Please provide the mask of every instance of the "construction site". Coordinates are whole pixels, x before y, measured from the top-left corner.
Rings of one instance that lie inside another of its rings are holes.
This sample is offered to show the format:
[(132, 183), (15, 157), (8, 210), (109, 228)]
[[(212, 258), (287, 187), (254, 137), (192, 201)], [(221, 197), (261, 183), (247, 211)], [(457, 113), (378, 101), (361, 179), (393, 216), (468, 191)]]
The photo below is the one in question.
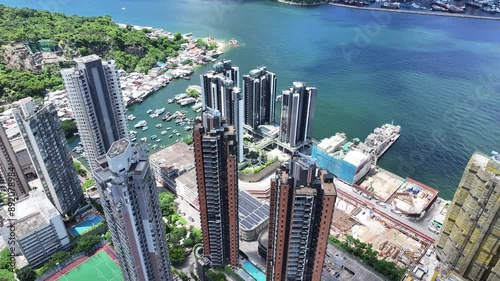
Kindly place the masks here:
[(392, 173), (387, 171), (380, 168), (375, 168), (370, 171), (362, 182), (358, 185), (353, 185), (353, 187), (364, 193), (373, 197), (381, 202), (386, 202), (405, 182), (404, 178), (402, 178)]
[(432, 241), (418, 236), (396, 222), (385, 217), (367, 206), (362, 205), (358, 202), (347, 197), (341, 197), (337, 199), (331, 231), (331, 234), (341, 239), (343, 234), (348, 234), (363, 242), (372, 244), (374, 249), (379, 252), (379, 258), (394, 262), (397, 266), (411, 268), (416, 265), (422, 256), (427, 250), (432, 243)]

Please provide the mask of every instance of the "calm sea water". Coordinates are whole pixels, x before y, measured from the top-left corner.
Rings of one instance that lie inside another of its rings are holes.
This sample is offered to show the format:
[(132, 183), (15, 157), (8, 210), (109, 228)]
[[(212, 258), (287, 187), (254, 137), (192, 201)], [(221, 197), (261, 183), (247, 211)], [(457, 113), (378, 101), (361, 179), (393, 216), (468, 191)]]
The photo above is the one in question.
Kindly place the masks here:
[[(350, 138), (358, 137), (363, 139), (376, 127), (391, 121), (402, 126), (402, 136), (379, 162), (380, 166), (402, 176), (408, 176), (439, 189), (443, 198), (451, 199), (469, 157), (476, 150), (489, 153), (493, 150), (500, 150), (500, 22), (492, 21), (365, 11), (326, 6), (303, 8), (263, 1), (223, 0), (152, 0), (134, 1), (128, 0), (86, 1), (64, 0), (56, 1), (0, 0), (4, 4), (12, 6), (24, 6), (86, 16), (109, 14), (118, 22), (158, 27), (171, 31), (192, 32), (198, 37), (211, 36), (227, 40), (234, 38), (242, 42), (242, 47), (230, 50), (223, 56), (232, 60), (244, 72), (263, 64), (278, 75), (278, 89), (286, 88), (296, 79), (318, 88), (318, 105), (313, 134), (317, 140), (341, 131), (346, 132)], [(141, 118), (147, 109), (166, 106), (166, 99), (185, 90), (188, 84), (199, 84), (199, 74), (210, 67), (206, 66), (198, 69), (191, 81), (177, 81), (130, 110)], [(153, 128), (155, 123), (150, 122), (147, 136), (160, 131)], [(178, 109), (166, 107), (169, 112)]]

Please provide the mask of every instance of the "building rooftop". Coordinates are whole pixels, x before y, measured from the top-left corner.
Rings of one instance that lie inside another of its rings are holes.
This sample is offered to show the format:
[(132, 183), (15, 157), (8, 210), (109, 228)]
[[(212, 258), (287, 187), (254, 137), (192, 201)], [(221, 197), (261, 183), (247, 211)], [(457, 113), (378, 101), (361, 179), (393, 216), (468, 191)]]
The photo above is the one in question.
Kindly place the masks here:
[(326, 170), (321, 170), (320, 173), (321, 175), (322, 187), (325, 195), (337, 195), (337, 192), (335, 186), (333, 182), (335, 177)]
[(112, 158), (122, 154), (125, 152), (130, 143), (127, 139), (121, 139), (119, 140), (114, 142), (107, 153), (108, 157)]
[(429, 204), (433, 202), (438, 195), (439, 191), (410, 178), (407, 178), (405, 182), (401, 186), (395, 194), (391, 201), (391, 203), (394, 207), (408, 215), (414, 214), (412, 215), (420, 214), (427, 208)]
[[(30, 192), (30, 196), (20, 200), (21, 201), (16, 202), (15, 210), (16, 228), (15, 232), (17, 237), (20, 237), (36, 229), (49, 223), (50, 219), (56, 216), (59, 216), (59, 213), (46, 196), (44, 192), (40, 188)], [(9, 207), (5, 206), (0, 211), (3, 220), (10, 219), (8, 208)]]
[(352, 150), (348, 152), (345, 157), (344, 160), (345, 161), (352, 164), (356, 166), (358, 166), (365, 162), (369, 157), (370, 156), (362, 152), (354, 150)]
[(18, 99), (18, 103), (22, 104), (26, 104), (32, 102), (33, 99), (30, 97), (25, 97), (27, 98), (23, 98), (19, 100)]
[(238, 194), (239, 204), (239, 211), (240, 227), (244, 230), (250, 230), (258, 226), (269, 218), (269, 205), (261, 202), (257, 199), (244, 191), (240, 190)]
[(475, 165), (479, 166), (486, 171), (490, 172), (496, 175), (500, 175), (500, 154), (497, 153), (499, 152), (493, 151), (491, 156), (486, 155), (478, 152), (474, 153), (470, 161), (473, 161)]
[(101, 59), (98, 55), (92, 54), (90, 55), (77, 58), (76, 58), (73, 60), (77, 63), (86, 63), (99, 60)]
[(179, 142), (171, 145), (151, 155), (149, 159), (151, 163), (158, 166), (162, 169), (168, 172), (175, 170), (188, 170), (194, 167), (194, 153), (190, 146), (183, 142)]
[(395, 193), (404, 182), (404, 179), (396, 175), (384, 170), (379, 168), (371, 173), (361, 182), (360, 186), (372, 192), (383, 202), (389, 199), (390, 196)]
[(180, 182), (186, 186), (188, 188), (193, 191), (198, 192), (197, 188), (196, 175), (196, 169), (190, 169), (190, 170), (178, 177), (176, 180)]
[(21, 150), (26, 149), (26, 145), (22, 138), (20, 137), (12, 140), (11, 139), (11, 144), (14, 151), (17, 152)]
[(339, 149), (340, 149), (341, 145), (345, 143), (347, 139), (345, 133), (337, 133), (337, 134), (329, 138), (324, 138), (326, 139), (321, 140), (321, 142), (317, 144), (317, 147), (327, 152), (327, 153), (331, 153)]

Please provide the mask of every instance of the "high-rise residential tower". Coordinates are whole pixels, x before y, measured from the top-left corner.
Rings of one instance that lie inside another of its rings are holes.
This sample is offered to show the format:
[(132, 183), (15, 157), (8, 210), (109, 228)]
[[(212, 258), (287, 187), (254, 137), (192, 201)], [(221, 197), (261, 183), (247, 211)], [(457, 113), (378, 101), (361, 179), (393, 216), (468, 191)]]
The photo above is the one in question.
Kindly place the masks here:
[(237, 142), (234, 127), (226, 124), (218, 111), (209, 109), (202, 114), (203, 121), (197, 120), (193, 132), (195, 160), (203, 242), (204, 256), (210, 259), (211, 266), (238, 265), (239, 240), (238, 197), (238, 167)]
[(276, 75), (273, 73), (266, 70), (266, 67), (261, 67), (250, 71), (248, 75), (243, 75), (243, 90), (245, 102), (244, 107), (244, 124), (255, 130), (261, 125), (270, 124), (274, 122), (275, 110), (276, 88)]
[(97, 167), (96, 158), (106, 153), (113, 142), (119, 139), (128, 137), (128, 133), (126, 115), (126, 111), (122, 97), (117, 69), (114, 61), (104, 62), (96, 54), (74, 59), (77, 64), (76, 68), (64, 69), (61, 72), (68, 94), (68, 98), (71, 106), (81, 140), (86, 153), (88, 162), (95, 167)]
[(18, 101), (17, 107), (14, 109), (13, 114), (19, 127), (21, 134), (33, 162), (35, 169), (47, 196), (61, 214), (72, 214), (78, 207), (83, 198), (83, 194), (77, 174), (74, 168), (73, 162), (64, 133), (59, 120), (56, 107), (50, 103), (45, 105), (37, 104), (30, 98), (26, 98)]
[(0, 123), (0, 184), (5, 184), (7, 187), (9, 192), (14, 191), (17, 198), (20, 198), (28, 195), (31, 189), (25, 176), (22, 168), (17, 159), (16, 154), (12, 146), (2, 125)]
[(203, 104), (203, 111), (208, 108), (218, 110), (223, 118), (225, 119), (227, 125), (231, 125), (235, 127), (239, 145), (237, 149), (239, 159), (243, 159), (243, 133), (244, 111), (244, 103), (243, 94), (239, 86), (239, 68), (232, 65), (230, 60), (225, 60), (214, 64), (214, 70), (206, 72), (206, 73), (200, 76), (201, 80), (201, 93)]
[(292, 87), (290, 89), (282, 91), (282, 98), (280, 124), (279, 139), (281, 143), (287, 144), (291, 147), (295, 147), (301, 144), (306, 143), (312, 139), (312, 130), (315, 111), (317, 91), (315, 87), (306, 87), (306, 84), (302, 82), (294, 82)]
[(100, 196), (106, 219), (109, 223), (108, 226), (117, 255), (120, 262), (124, 280), (129, 281), (133, 280), (148, 281), (173, 280), (172, 275), (158, 194), (152, 170), (149, 165), (147, 152), (143, 146), (132, 148), (130, 140), (122, 139), (113, 143), (108, 152), (97, 160), (101, 166), (95, 169), (93, 173)]
[(467, 280), (482, 280), (487, 281), (500, 280), (500, 219), (500, 156), (496, 155), (490, 157), (476, 152), (468, 162), (458, 188), (450, 205), (440, 234), (436, 243), (436, 254), (441, 261), (448, 265), (451, 270)]
[[(267, 280), (283, 280), (320, 281), (323, 267), (336, 197), (336, 191), (333, 181), (333, 176), (325, 170), (320, 170), (316, 176), (317, 168), (313, 165), (309, 166), (296, 162), (302, 160), (292, 159), (291, 169), (282, 167), (276, 172), (276, 176), (271, 181), (271, 190), (268, 245), (267, 256)], [(290, 172), (299, 172), (297, 180)]]

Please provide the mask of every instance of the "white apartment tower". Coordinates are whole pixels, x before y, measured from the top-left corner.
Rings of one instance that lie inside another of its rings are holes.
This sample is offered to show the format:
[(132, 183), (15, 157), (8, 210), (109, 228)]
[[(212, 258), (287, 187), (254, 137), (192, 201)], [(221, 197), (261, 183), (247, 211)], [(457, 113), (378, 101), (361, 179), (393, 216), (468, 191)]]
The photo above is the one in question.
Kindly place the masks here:
[(154, 178), (153, 171), (150, 167), (147, 153), (144, 147), (132, 147), (130, 141), (125, 138), (114, 142), (106, 154), (98, 158), (100, 166), (93, 171), (94, 178), (100, 194), (101, 201), (107, 221), (112, 222), (108, 226), (121, 267), (124, 280), (129, 281), (133, 280), (144, 281), (173, 281), (172, 275), (158, 194)]
[(227, 125), (234, 126), (237, 135), (238, 145), (238, 160), (244, 160), (243, 149), (243, 135), (244, 113), (244, 99), (243, 94), (239, 85), (239, 68), (232, 65), (231, 60), (224, 60), (214, 64), (214, 70), (207, 72), (200, 76), (201, 82), (201, 93), (203, 105), (203, 112), (209, 108), (219, 111), (221, 115), (225, 120)]
[(113, 61), (106, 62), (101, 60), (97, 55), (91, 55), (75, 59), (77, 65), (75, 68), (63, 69), (61, 72), (68, 94), (68, 98), (71, 106), (81, 140), (86, 153), (88, 162), (93, 166), (97, 167), (96, 158), (106, 153), (114, 141), (128, 137), (128, 133), (126, 115), (126, 110), (121, 94), (119, 78), (115, 62)]

